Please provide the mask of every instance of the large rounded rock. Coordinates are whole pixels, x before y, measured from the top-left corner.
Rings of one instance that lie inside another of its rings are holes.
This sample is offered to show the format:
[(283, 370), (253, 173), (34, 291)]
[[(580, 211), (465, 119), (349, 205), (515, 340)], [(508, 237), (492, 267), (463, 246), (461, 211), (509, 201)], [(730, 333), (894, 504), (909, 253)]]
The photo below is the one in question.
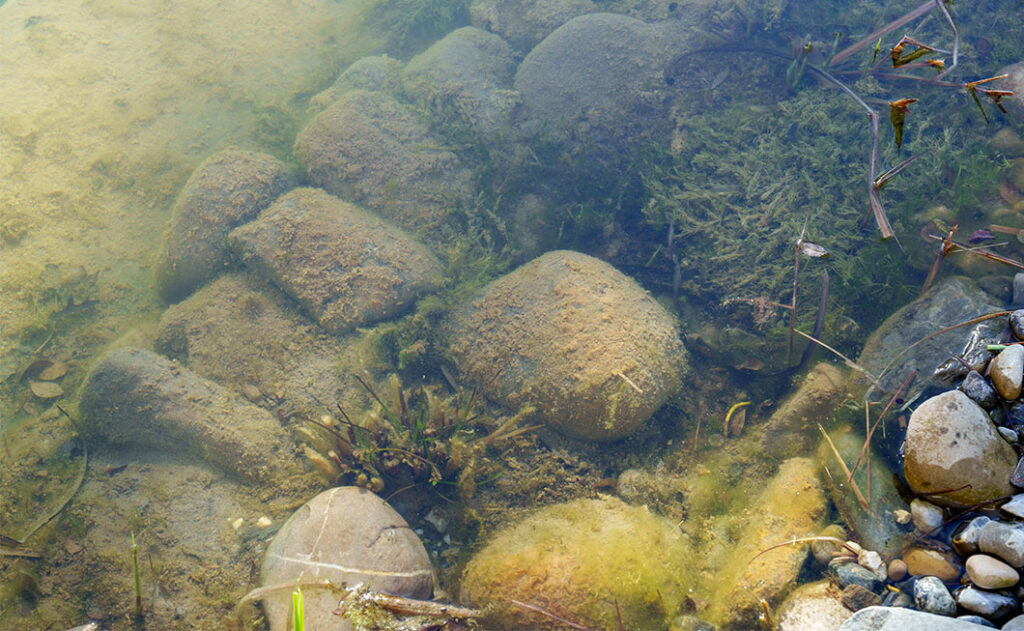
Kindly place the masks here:
[(595, 155), (609, 160), (615, 158), (606, 151), (627, 152), (637, 144), (666, 136), (671, 128), (667, 114), (670, 89), (664, 74), (681, 52), (690, 49), (693, 29), (681, 20), (651, 24), (626, 16), (607, 13), (592, 13), (571, 19), (549, 35), (526, 56), (515, 75), (514, 87), (521, 95), (527, 118), (549, 137), (567, 141), (571, 150), (589, 147)]
[[(338, 590), (362, 584), (371, 591), (422, 599), (431, 596), (435, 579), (429, 558), (420, 540), (398, 513), (379, 497), (359, 487), (337, 487), (321, 493), (298, 509), (283, 525), (268, 547), (261, 568), (261, 583), (263, 587), (307, 585), (303, 590), (306, 628), (351, 630), (351, 625), (332, 613), (339, 602)], [(263, 601), (272, 631), (284, 631), (291, 628), (291, 588), (271, 592)], [(334, 590), (310, 587), (311, 583), (329, 581)]]
[(352, 89), (312, 120), (298, 135), (294, 149), (296, 157), (305, 165), (311, 181), (334, 195), (376, 211), (406, 229), (425, 235), (436, 228), (452, 207), (471, 203), (474, 198), (471, 171), (462, 165), (458, 157), (430, 135), (411, 110), (384, 93)]
[(431, 112), (434, 124), (450, 134), (458, 134), (466, 130), (482, 141), (492, 143), (508, 136), (510, 129), (510, 113), (517, 100), (515, 93), (510, 90), (516, 64), (512, 48), (498, 36), (472, 27), (463, 27), (452, 32), (412, 59), (401, 74), (406, 96)]
[(392, 96), (398, 96), (402, 90), (400, 76), (402, 68), (401, 62), (386, 55), (364, 57), (354, 62), (342, 72), (331, 87), (318, 94), (311, 99), (307, 114), (314, 115), (321, 112), (339, 99), (347, 92), (353, 90), (361, 90), (382, 92)]
[(222, 272), (230, 260), (222, 241), (231, 229), (253, 218), (283, 193), (297, 185), (297, 178), (281, 162), (269, 155), (233, 149), (215, 154), (202, 163), (192, 174), (174, 205), (170, 222), (154, 266), (157, 290), (163, 299), (171, 303), (181, 300), (201, 285)]
[(145, 349), (120, 348), (109, 352), (98, 361), (88, 376), (82, 390), (80, 413), (86, 431), (91, 437), (107, 444), (128, 445), (161, 451), (191, 454), (211, 465), (241, 477), (279, 483), (302, 472), (297, 460), (289, 451), (291, 441), (279, 423), (269, 412), (244, 401), (221, 386), (200, 377), (176, 363)]
[(535, 605), (592, 628), (615, 629), (617, 609), (627, 629), (665, 629), (687, 595), (687, 584), (692, 575), (691, 552), (679, 529), (673, 523), (642, 508), (629, 506), (617, 499), (606, 497), (550, 506), (498, 532), (489, 543), (470, 560), (462, 577), (460, 601), (487, 608), (491, 615), (489, 623), (500, 629), (562, 629), (566, 627), (553, 619), (512, 604), (513, 600)]
[(302, 307), (328, 331), (335, 333), (388, 318), (409, 307), (415, 300), (440, 282), (441, 266), (429, 250), (406, 233), (371, 213), (316, 189), (302, 188), (290, 192), (261, 214), (258, 219), (231, 232), (228, 242), (246, 266), (256, 271), (297, 300)]
[(574, 17), (598, 11), (599, 6), (590, 0), (473, 0), (470, 6), (470, 17), (473, 25), (500, 35), (522, 54), (526, 53), (557, 28)]
[(935, 503), (955, 507), (966, 507), (1015, 493), (1009, 481), (1017, 462), (1017, 457), (1012, 447), (1000, 436), (991, 420), (981, 407), (957, 389), (933, 397), (921, 404), (912, 414), (907, 428), (904, 473), (911, 488), (916, 494), (928, 494), (942, 492), (929, 498)]
[(687, 359), (672, 316), (630, 278), (596, 258), (572, 251), (551, 251), (486, 286), (478, 296), (456, 309), (447, 326), (451, 352), (464, 375), (486, 388), (488, 395), (513, 409), (533, 403), (552, 427), (569, 435), (587, 440), (604, 441), (619, 439), (634, 431), (680, 387), (680, 378)]

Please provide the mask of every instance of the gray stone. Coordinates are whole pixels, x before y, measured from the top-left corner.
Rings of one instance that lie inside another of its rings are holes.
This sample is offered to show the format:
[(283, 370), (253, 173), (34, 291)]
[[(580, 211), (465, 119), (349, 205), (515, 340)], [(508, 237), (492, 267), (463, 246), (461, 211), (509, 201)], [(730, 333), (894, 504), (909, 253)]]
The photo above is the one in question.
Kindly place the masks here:
[(857, 612), (840, 627), (840, 631), (907, 631), (911, 630), (944, 631), (986, 631), (987, 627), (952, 618), (920, 611), (901, 608), (879, 607), (870, 607)]
[(981, 616), (975, 615), (963, 615), (961, 616), (957, 616), (956, 619), (963, 622), (967, 622), (978, 625), (990, 628), (999, 628), (994, 624)]
[(987, 381), (977, 370), (970, 370), (958, 387), (963, 392), (970, 398), (986, 409), (990, 409), (996, 406), (1000, 401), (999, 396), (992, 384)]
[(995, 521), (989, 521), (982, 526), (978, 539), (978, 548), (982, 552), (996, 556), (1016, 568), (1024, 567), (1024, 523), (1018, 522), (1010, 523)]
[(619, 439), (633, 432), (678, 390), (688, 360), (673, 317), (630, 278), (598, 259), (576, 252), (554, 250), (485, 286), (479, 293), (454, 310), (445, 327), (451, 353), (463, 375), (477, 384), (488, 384), (486, 394), (512, 410), (528, 404), (542, 410), (551, 428), (581, 439), (603, 441)]
[(1018, 460), (1018, 462), (1010, 478), (1011, 484), (1019, 488), (1024, 488), (1024, 458)]
[(1009, 588), (1018, 583), (1020, 578), (1018, 572), (1002, 561), (986, 554), (974, 554), (966, 560), (965, 567), (969, 578), (978, 588), (995, 590)]
[(1018, 608), (1017, 599), (997, 593), (988, 591), (972, 586), (967, 586), (957, 591), (956, 600), (961, 607), (969, 611), (991, 618), (1001, 618), (1005, 617)]
[(551, 140), (560, 141), (566, 153), (574, 156), (585, 150), (590, 169), (610, 170), (623, 167), (642, 143), (668, 137), (670, 131), (669, 100), (671, 89), (665, 79), (666, 72), (680, 53), (693, 47), (695, 29), (691, 22), (675, 21), (649, 24), (627, 16), (605, 13), (593, 13), (574, 18), (561, 26), (533, 48), (520, 65), (513, 86), (521, 94), (527, 129)]
[(777, 621), (776, 631), (790, 631), (827, 630), (838, 629), (842, 622), (851, 616), (852, 612), (846, 609), (835, 593), (829, 581), (824, 580), (799, 586), (790, 594), (778, 609), (776, 617)]
[(80, 408), (81, 420), (87, 433), (95, 440), (168, 452), (190, 454), (217, 468), (244, 478), (283, 483), (285, 479), (301, 474), (301, 468), (290, 450), (292, 442), (276, 419), (268, 412), (249, 403), (222, 387), (198, 376), (178, 364), (145, 349), (118, 348), (107, 353), (94, 365), (83, 387)]
[(518, 102), (518, 96), (511, 89), (516, 62), (512, 48), (497, 35), (472, 27), (463, 27), (452, 32), (409, 61), (402, 73), (403, 88), (407, 97), (431, 113), (433, 124), (445, 133), (456, 137), (468, 130), (476, 140), (490, 145), (510, 137), (511, 131), (510, 120), (512, 109)]
[(1003, 631), (1024, 631), (1024, 614), (1020, 614), (1009, 620), (1001, 627)]
[(392, 317), (407, 309), (419, 297), (437, 286), (441, 278), (441, 266), (429, 250), (405, 232), (364, 210), (316, 189), (302, 188), (285, 195), (252, 222), (233, 231), (229, 236), (229, 244), (245, 265), (261, 274), (299, 302), (305, 310), (329, 332), (337, 333)]
[(1008, 501), (1000, 506), (1000, 510), (1018, 519), (1024, 519), (1024, 494), (1019, 494), (1014, 496)]
[(154, 265), (156, 290), (165, 301), (174, 302), (181, 300), (204, 283), (222, 273), (229, 263), (229, 256), (222, 242), (231, 229), (254, 218), (280, 195), (297, 185), (297, 179), (283, 163), (268, 155), (234, 149), (229, 149), (213, 155), (195, 169), (176, 200), (170, 221)]
[[(895, 511), (905, 509), (906, 505), (893, 481), (894, 473), (882, 457), (872, 457), (870, 462), (871, 486), (870, 510), (864, 510), (845, 481), (844, 474), (834, 475), (839, 467), (834, 454), (826, 442), (822, 441), (818, 451), (818, 460), (834, 474), (823, 476), (828, 492), (843, 519), (856, 534), (856, 538), (868, 549), (877, 551), (887, 558), (891, 558), (902, 547), (911, 528), (898, 522), (894, 515)], [(854, 462), (859, 456), (864, 442), (863, 437), (848, 428), (840, 428), (829, 434), (837, 450), (847, 463)], [(861, 489), (867, 488), (868, 463), (863, 460), (853, 478)]]
[[(260, 582), (263, 587), (294, 585), (301, 581), (329, 580), (338, 589), (362, 584), (372, 591), (420, 599), (430, 598), (435, 580), (430, 560), (420, 540), (398, 513), (376, 495), (357, 487), (337, 487), (321, 493), (298, 509), (282, 526), (268, 547), (261, 567)], [(340, 597), (331, 590), (304, 589), (304, 605), (307, 629), (338, 628), (349, 631), (353, 626), (332, 614)], [(263, 602), (272, 631), (290, 630), (291, 588), (267, 595)]]
[(1005, 400), (1010, 401), (1017, 399), (1020, 395), (1022, 386), (1024, 382), (1024, 346), (1017, 344), (1006, 346), (991, 362), (989, 368), (989, 376), (995, 389)]
[(564, 23), (577, 16), (599, 11), (599, 6), (590, 0), (473, 0), (470, 6), (470, 15), (473, 26), (499, 34), (519, 52), (525, 54), (538, 44), (548, 35)]
[(828, 574), (834, 577), (838, 585), (841, 589), (854, 584), (859, 585), (872, 591), (879, 591), (883, 584), (873, 572), (852, 561), (837, 558), (829, 562), (827, 570)]
[[(1024, 341), (1024, 309), (1017, 309), (1010, 314), (1009, 321), (1011, 331), (1017, 341)], [(1024, 272), (1015, 274), (1014, 281), (1014, 288), (1015, 294), (1014, 305), (1024, 304)], [(1018, 278), (1021, 286), (1021, 302), (1017, 302), (1017, 292)]]
[(904, 472), (908, 484), (915, 493), (920, 495), (956, 489), (933, 497), (934, 503), (956, 507), (966, 507), (1014, 493), (1008, 481), (1017, 463), (1017, 457), (1012, 447), (1000, 436), (990, 418), (980, 406), (957, 389), (933, 397), (921, 403), (911, 415), (906, 434), (906, 446), (904, 454)]
[(970, 520), (963, 523), (954, 531), (952, 538), (952, 544), (957, 553), (964, 557), (967, 557), (980, 551), (978, 544), (982, 527), (987, 523), (993, 520), (988, 517), (983, 515), (975, 517)]
[(925, 576), (918, 579), (914, 584), (914, 600), (917, 607), (923, 611), (945, 616), (953, 616), (956, 611), (956, 603), (952, 596), (941, 580), (933, 576)]
[(914, 498), (910, 504), (910, 510), (915, 527), (923, 533), (928, 533), (942, 526), (945, 520), (945, 514), (942, 508), (926, 500), (919, 498)]
[[(913, 370), (917, 370), (919, 376), (901, 396), (908, 401), (925, 387), (935, 382), (927, 377), (953, 354), (961, 354), (967, 340), (973, 335), (982, 340), (998, 341), (1005, 323), (1002, 319), (992, 319), (971, 327), (961, 327), (933, 337), (919, 344), (914, 344), (942, 329), (1002, 308), (986, 293), (979, 289), (973, 281), (964, 277), (953, 277), (939, 281), (922, 297), (892, 314), (869, 338), (856, 362), (876, 375), (888, 391), (894, 391)], [(879, 374), (898, 353), (899, 356), (884, 374)]]

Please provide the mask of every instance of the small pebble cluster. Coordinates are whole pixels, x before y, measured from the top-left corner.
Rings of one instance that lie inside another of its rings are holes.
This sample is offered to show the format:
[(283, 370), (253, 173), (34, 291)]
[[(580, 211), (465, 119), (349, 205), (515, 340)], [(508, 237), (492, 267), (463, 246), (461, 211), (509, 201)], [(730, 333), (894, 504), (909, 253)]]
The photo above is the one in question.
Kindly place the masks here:
[(846, 550), (828, 562), (829, 573), (841, 587), (843, 603), (853, 611), (874, 605), (912, 608), (1004, 630), (1024, 630), (1024, 588), (1020, 581), (1024, 558), (1024, 460), (1020, 457), (1024, 423), (1024, 402), (1021, 398), (1024, 369), (1024, 309), (1009, 315), (1009, 333), (1000, 341), (974, 334), (961, 356), (937, 369), (936, 376), (954, 380), (957, 388), (928, 398), (918, 404), (908, 422), (903, 469), (909, 486), (919, 497), (911, 502), (909, 511), (896, 511), (895, 520), (914, 524), (916, 537), (885, 567), (866, 562), (863, 551), (852, 561)]

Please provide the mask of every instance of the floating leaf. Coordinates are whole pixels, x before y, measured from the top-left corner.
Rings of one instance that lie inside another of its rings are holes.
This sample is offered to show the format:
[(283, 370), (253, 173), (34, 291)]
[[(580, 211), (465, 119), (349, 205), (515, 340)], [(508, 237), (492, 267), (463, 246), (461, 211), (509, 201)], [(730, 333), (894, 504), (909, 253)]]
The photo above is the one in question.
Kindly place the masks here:
[(897, 150), (901, 149), (905, 116), (909, 105), (917, 101), (917, 99), (909, 98), (905, 99), (900, 99), (896, 101), (890, 102), (890, 120), (894, 131)]

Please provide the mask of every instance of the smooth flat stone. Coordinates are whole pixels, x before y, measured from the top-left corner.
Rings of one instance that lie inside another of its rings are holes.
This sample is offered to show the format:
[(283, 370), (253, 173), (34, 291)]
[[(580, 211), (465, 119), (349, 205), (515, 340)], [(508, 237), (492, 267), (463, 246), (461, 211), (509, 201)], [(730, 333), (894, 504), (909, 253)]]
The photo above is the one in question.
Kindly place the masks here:
[(994, 557), (984, 554), (976, 554), (968, 558), (965, 565), (968, 576), (978, 588), (995, 590), (1007, 588), (1017, 584), (1020, 578), (1019, 574), (1013, 567)]

